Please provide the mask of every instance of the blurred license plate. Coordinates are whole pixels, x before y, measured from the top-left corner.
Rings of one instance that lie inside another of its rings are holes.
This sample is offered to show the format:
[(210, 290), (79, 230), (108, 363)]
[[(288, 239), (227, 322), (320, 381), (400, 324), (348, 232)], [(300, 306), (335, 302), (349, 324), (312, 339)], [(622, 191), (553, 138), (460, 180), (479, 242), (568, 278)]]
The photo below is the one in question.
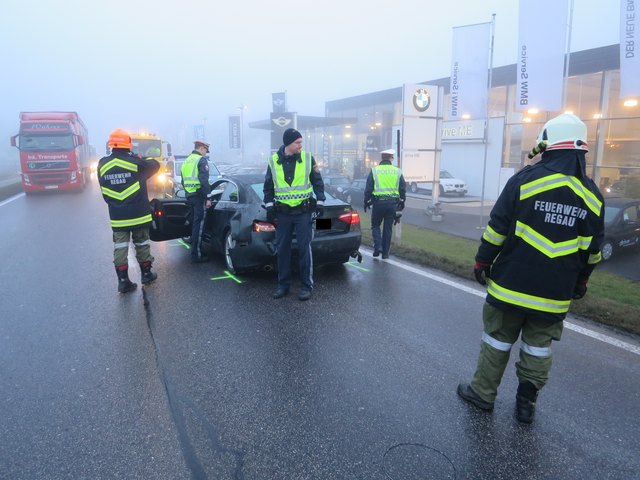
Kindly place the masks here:
[(316, 229), (319, 230), (330, 230), (331, 228), (331, 219), (329, 218), (318, 218), (320, 219), (316, 219)]

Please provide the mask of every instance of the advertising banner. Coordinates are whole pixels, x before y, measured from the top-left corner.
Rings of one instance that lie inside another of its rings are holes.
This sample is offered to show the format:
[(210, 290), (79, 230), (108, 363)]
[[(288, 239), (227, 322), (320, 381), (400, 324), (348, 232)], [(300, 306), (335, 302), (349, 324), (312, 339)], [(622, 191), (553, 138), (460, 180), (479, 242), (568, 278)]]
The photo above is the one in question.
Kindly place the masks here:
[(287, 112), (283, 113), (271, 113), (270, 119), (271, 119), (271, 151), (277, 151), (282, 144), (284, 131), (288, 128), (297, 128), (297, 114), (293, 112)]
[(229, 149), (241, 149), (241, 134), (242, 136), (241, 127), (241, 118), (238, 114), (233, 116), (229, 116)]
[(452, 59), (450, 82), (450, 98), (449, 119), (458, 121), (464, 115), (468, 115), (472, 118), (486, 118), (490, 48), (491, 22), (483, 23), (458, 27), (454, 27), (453, 32)]
[(638, 34), (638, 17), (640, 14), (636, 0), (621, 0), (620, 13), (621, 20), (620, 27), (620, 77), (621, 81), (620, 90), (620, 98), (625, 99), (625, 98), (640, 97), (640, 51), (636, 52), (636, 47), (639, 41)]
[[(558, 111), (562, 109), (562, 97), (564, 78), (564, 63), (566, 51), (567, 39), (568, 0), (519, 0), (519, 39), (517, 57), (517, 75), (516, 110), (525, 111), (530, 108), (535, 108), (548, 111)], [(543, 21), (544, 25), (537, 25), (537, 21)]]
[(194, 134), (194, 139), (197, 140), (204, 140), (205, 138), (205, 127), (202, 123), (201, 125), (195, 125), (193, 126)]

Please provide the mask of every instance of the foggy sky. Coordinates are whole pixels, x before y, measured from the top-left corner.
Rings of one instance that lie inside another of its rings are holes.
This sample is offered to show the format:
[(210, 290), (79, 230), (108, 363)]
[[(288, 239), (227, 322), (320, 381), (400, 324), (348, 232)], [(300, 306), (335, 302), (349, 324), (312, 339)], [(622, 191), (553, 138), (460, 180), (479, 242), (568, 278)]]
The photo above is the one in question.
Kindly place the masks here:
[[(0, 13), (0, 60), (3, 67), (2, 107), (0, 111), (0, 174), (8, 166), (17, 169), (17, 150), (9, 146), (8, 137), (17, 133), (19, 111), (76, 110), (88, 125), (90, 141), (101, 155), (107, 136), (114, 128), (145, 129), (163, 135), (180, 151), (180, 140), (192, 141), (193, 126), (206, 120), (207, 140), (212, 141), (214, 157), (232, 159), (238, 155), (228, 150), (228, 115), (238, 114), (237, 106), (246, 105), (245, 123), (269, 118), (272, 92), (287, 91), (288, 109), (304, 115), (324, 115), (324, 102), (448, 76), (450, 68), (452, 27), (490, 21), (492, 12), (496, 14), (494, 67), (517, 62), (518, 0), (461, 0), (450, 2), (415, 0), (382, 1), (316, 0), (239, 0), (222, 3), (214, 0), (34, 0), (27, 2), (5, 0)], [(574, 0), (572, 51), (619, 43), (618, 0)], [(261, 150), (268, 150), (269, 134), (246, 128), (246, 157), (258, 157)], [(531, 27), (545, 34), (541, 19), (553, 12), (540, 12), (538, 25), (533, 18)]]

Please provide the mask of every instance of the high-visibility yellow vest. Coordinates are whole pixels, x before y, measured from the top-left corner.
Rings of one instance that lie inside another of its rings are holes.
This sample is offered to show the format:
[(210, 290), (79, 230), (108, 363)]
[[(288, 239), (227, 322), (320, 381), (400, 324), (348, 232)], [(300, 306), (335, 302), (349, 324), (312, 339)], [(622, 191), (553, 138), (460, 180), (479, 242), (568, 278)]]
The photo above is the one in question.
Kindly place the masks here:
[(202, 156), (196, 153), (191, 153), (184, 161), (181, 167), (182, 182), (187, 193), (195, 193), (201, 186), (198, 176), (198, 164)]
[(295, 168), (293, 183), (290, 185), (285, 181), (285, 177), (283, 165), (278, 162), (278, 154), (274, 153), (269, 161), (274, 185), (274, 191), (275, 201), (294, 207), (299, 205), (304, 201), (312, 196), (313, 189), (309, 179), (311, 173), (312, 163), (312, 159), (311, 154), (301, 150), (302, 168)]
[(372, 193), (375, 197), (382, 198), (380, 197), (399, 198), (399, 186), (401, 174), (400, 169), (392, 165), (378, 165), (372, 169), (372, 171), (374, 182), (374, 188)]

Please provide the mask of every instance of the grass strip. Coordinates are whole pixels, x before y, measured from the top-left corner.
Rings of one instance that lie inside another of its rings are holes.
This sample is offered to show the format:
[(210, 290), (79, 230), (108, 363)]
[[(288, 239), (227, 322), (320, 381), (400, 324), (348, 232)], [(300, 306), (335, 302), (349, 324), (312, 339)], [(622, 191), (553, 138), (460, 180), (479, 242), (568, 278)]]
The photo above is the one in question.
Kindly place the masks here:
[[(418, 264), (444, 271), (469, 280), (475, 280), (473, 274), (473, 265), (479, 242), (412, 225), (402, 223), (400, 242), (395, 239), (395, 231), (392, 242), (392, 253), (396, 256)], [(596, 268), (589, 281), (587, 294), (583, 299), (572, 301), (570, 313), (607, 325), (640, 335), (640, 283), (606, 272), (601, 272)], [(370, 215), (361, 213), (362, 223), (362, 245), (373, 245), (370, 227)]]

